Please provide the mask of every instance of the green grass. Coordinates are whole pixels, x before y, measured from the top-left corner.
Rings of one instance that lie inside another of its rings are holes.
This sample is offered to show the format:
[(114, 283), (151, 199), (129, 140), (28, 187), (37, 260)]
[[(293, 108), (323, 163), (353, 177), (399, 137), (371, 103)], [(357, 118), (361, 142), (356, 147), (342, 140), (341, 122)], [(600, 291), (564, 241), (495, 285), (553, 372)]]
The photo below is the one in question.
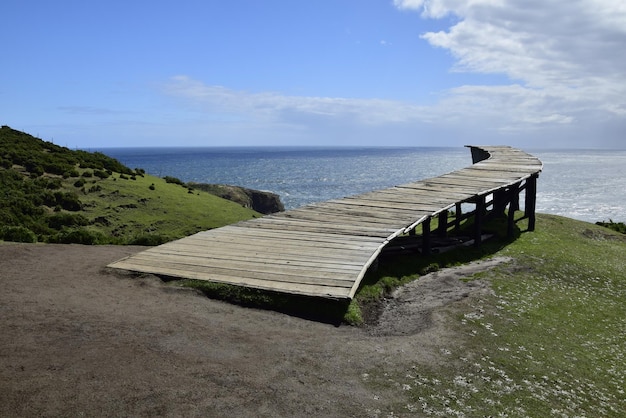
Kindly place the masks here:
[[(127, 243), (138, 237), (149, 235), (159, 235), (167, 240), (183, 237), (193, 233), (234, 223), (244, 219), (248, 219), (261, 215), (256, 212), (233, 202), (222, 199), (203, 191), (191, 190), (178, 184), (150, 175), (136, 176), (135, 180), (122, 178), (117, 174), (106, 179), (98, 180), (94, 183), (88, 182), (80, 196), (84, 208), (84, 215), (91, 220), (104, 219), (94, 228)], [(97, 191), (89, 192), (90, 187), (97, 186)]]
[(462, 312), (448, 308), (449, 325), (458, 337), (440, 348), (440, 362), (436, 367), (408, 363), (400, 370), (373, 370), (369, 375), (369, 384), (402, 388), (407, 402), (389, 408), (388, 413), (414, 413), (427, 416), (622, 416), (626, 404), (626, 238), (603, 227), (556, 216), (539, 215), (535, 232), (522, 233), (518, 239), (497, 250), (493, 254), (513, 257), (514, 262), (497, 268), (479, 277), (492, 283), (493, 295), (477, 298)]

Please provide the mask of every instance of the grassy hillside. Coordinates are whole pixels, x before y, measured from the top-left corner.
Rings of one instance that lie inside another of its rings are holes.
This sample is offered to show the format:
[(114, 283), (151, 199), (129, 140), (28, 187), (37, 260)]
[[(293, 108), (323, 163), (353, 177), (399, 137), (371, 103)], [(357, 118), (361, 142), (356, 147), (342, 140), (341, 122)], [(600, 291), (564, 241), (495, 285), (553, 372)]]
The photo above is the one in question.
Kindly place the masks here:
[[(441, 346), (436, 366), (408, 364), (396, 370), (372, 370), (367, 380), (373, 386), (397, 387), (404, 394), (405, 402), (382, 412), (400, 414), (411, 412), (427, 416), (623, 416), (626, 406), (626, 236), (603, 227), (562, 217), (539, 214), (536, 231), (522, 233), (513, 241), (501, 240), (485, 243), (481, 249), (467, 249), (422, 260), (397, 259), (382, 269), (372, 281), (376, 283), (398, 283), (419, 278), (416, 272), (427, 267), (452, 265), (483, 257), (500, 256), (512, 257), (513, 261), (469, 279), (489, 280), (493, 292), (460, 307), (448, 308), (444, 313), (456, 338)], [(524, 231), (525, 221), (519, 225)]]
[(69, 242), (89, 244), (157, 244), (200, 231), (221, 226), (261, 215), (253, 211), (200, 190), (194, 190), (171, 176), (163, 179), (148, 175), (142, 169), (131, 169), (104, 154), (70, 150), (3, 126), (0, 130), (0, 239), (30, 242)]

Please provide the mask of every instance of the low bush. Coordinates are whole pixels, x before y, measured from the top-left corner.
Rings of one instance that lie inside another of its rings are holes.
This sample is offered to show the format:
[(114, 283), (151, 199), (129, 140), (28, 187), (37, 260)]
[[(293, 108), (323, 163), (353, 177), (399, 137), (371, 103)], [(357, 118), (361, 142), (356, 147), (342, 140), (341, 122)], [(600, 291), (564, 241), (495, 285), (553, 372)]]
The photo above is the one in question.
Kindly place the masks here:
[(167, 183), (171, 183), (181, 185), (185, 186), (184, 185), (184, 183), (179, 179), (175, 177), (169, 176), (165, 176), (164, 179), (166, 182)]
[(617, 232), (619, 232), (623, 234), (626, 234), (626, 224), (622, 222), (615, 222), (612, 220), (607, 221), (609, 222), (596, 222), (597, 225), (605, 227)]
[(76, 244), (91, 245), (102, 244), (107, 242), (106, 238), (102, 234), (84, 229), (69, 229), (60, 232), (50, 238), (50, 243), (59, 243), (68, 244), (72, 243)]
[(138, 236), (133, 239), (128, 243), (129, 245), (152, 246), (157, 246), (169, 241), (169, 238), (158, 234), (146, 234)]
[(56, 213), (46, 218), (47, 223), (49, 227), (58, 230), (62, 229), (64, 227), (80, 226), (84, 226), (90, 224), (86, 217), (80, 214), (62, 213)]
[(29, 229), (25, 227), (21, 226), (5, 226), (0, 229), (0, 239), (7, 241), (17, 242), (32, 243), (37, 243), (37, 238), (36, 234)]
[(108, 172), (100, 170), (95, 170), (93, 173), (95, 176), (101, 179), (105, 179), (109, 177), (111, 175)]

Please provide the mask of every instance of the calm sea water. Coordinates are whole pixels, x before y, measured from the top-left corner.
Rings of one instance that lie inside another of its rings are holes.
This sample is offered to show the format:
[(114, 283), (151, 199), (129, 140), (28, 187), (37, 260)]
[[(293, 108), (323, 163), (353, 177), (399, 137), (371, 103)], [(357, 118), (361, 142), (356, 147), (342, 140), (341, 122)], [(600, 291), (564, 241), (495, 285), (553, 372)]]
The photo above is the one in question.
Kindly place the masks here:
[[(240, 147), (222, 148), (111, 148), (98, 150), (133, 168), (141, 168), (156, 176), (174, 176), (186, 182), (231, 184), (278, 193), (287, 210), (310, 203), (337, 198), (436, 176), (471, 165), (471, 154), (467, 148), (390, 148)], [(539, 178), (537, 208), (539, 212), (557, 214), (591, 222), (606, 220), (626, 221), (626, 150), (615, 151), (595, 150), (528, 150), (544, 162), (544, 170)]]

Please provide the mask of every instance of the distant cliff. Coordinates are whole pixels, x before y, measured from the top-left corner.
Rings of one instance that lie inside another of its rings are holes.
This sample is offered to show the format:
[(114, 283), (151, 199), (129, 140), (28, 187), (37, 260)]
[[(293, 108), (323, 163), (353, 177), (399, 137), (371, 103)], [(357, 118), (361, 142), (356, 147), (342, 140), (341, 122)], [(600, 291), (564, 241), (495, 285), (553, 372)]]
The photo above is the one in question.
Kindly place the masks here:
[(238, 203), (247, 208), (252, 209), (263, 214), (269, 214), (284, 211), (284, 206), (280, 199), (279, 195), (274, 193), (245, 188), (244, 187), (220, 184), (186, 183), (195, 189), (202, 190), (222, 198)]

